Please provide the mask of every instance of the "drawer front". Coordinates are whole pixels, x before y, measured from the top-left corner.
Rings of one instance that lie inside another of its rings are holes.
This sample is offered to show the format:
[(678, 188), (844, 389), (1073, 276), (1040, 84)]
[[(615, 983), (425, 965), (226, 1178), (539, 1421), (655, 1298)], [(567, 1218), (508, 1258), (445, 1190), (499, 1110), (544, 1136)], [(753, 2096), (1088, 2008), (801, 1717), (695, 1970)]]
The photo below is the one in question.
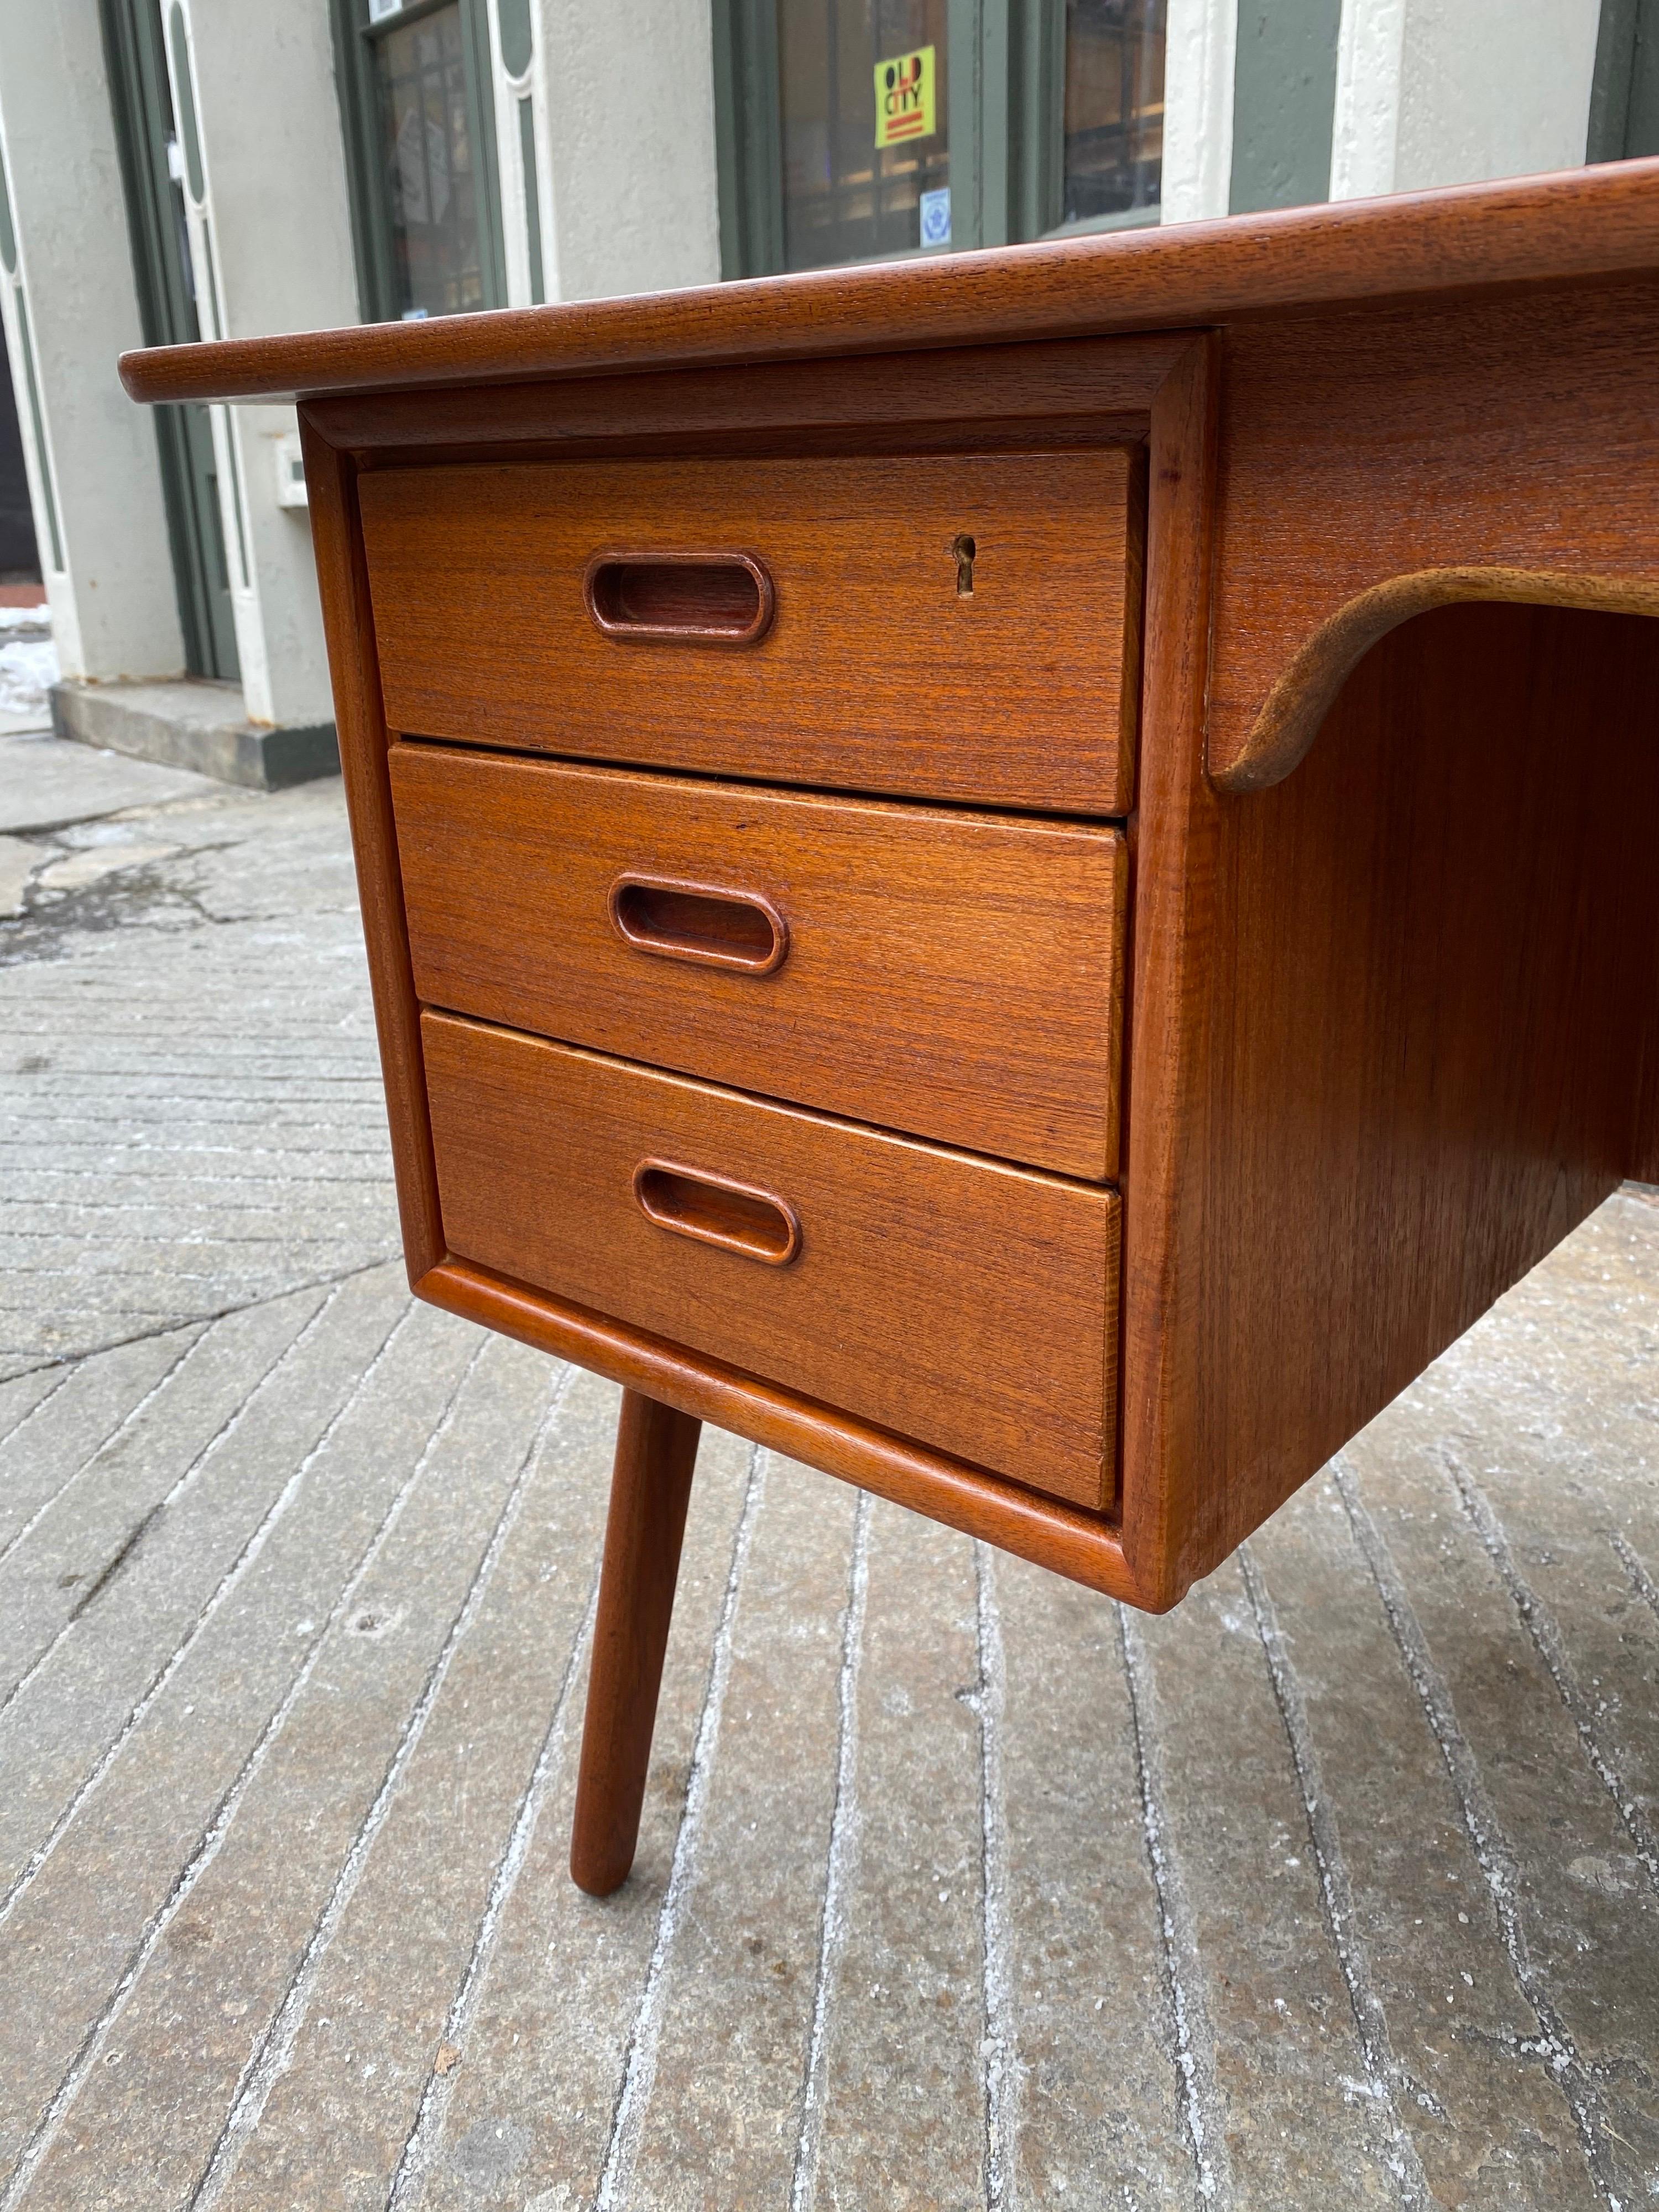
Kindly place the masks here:
[(793, 460), (469, 465), (368, 472), (358, 484), (386, 717), (394, 731), (592, 758), (883, 793), (1097, 814), (1128, 811), (1139, 606), (1139, 489), (1134, 457), (1117, 447), (1060, 453)]
[(1094, 1509), (1104, 1505), (1114, 1417), (1119, 1204), (1115, 1194), (834, 1121), (572, 1048), (428, 1012), (422, 1023), (445, 1237), (453, 1253), (1054, 1495)]
[(400, 744), (391, 753), (392, 783), (417, 995), (436, 1006), (1085, 1179), (1114, 1176), (1125, 844), (1119, 831), (792, 794)]

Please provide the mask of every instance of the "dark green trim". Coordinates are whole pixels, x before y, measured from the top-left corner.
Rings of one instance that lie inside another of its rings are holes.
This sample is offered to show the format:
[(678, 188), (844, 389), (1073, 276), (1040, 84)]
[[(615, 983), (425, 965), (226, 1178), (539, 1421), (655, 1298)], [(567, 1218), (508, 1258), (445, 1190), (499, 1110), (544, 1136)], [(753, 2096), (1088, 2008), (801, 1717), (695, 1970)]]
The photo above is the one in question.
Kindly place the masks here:
[(205, 194), (204, 167), (198, 118), (189, 36), (181, 0), (173, 0), (168, 27), (179, 131), (185, 160), (187, 185), (192, 202), (200, 207)]
[(508, 303), (503, 218), (501, 202), (495, 118), (495, 81), (486, 0), (461, 0), (463, 29), (471, 49), (467, 82), (470, 128), (477, 153), (477, 205), (483, 233), (482, 274), (486, 307), (505, 307)]
[(1659, 0), (1603, 0), (1590, 101), (1586, 157), (1591, 163), (1659, 154)]
[(544, 304), (545, 292), (538, 179), (532, 98), (526, 93), (517, 100), (531, 300), (534, 305)]
[(24, 288), (18, 283), (15, 293), (20, 343), (40, 479), (46, 508), (54, 573), (64, 573), (65, 563), (39, 389), (33, 339)]
[(15, 272), (17, 261), (17, 246), (3, 159), (0, 157), (0, 259), (8, 276)]
[(100, 0), (118, 153), (122, 170), (143, 333), (147, 346), (196, 342), (202, 334), (176, 228), (173, 189), (167, 165), (165, 136), (172, 105), (157, 0)]
[[(368, 50), (372, 40), (446, 4), (448, 0), (419, 0), (373, 27), (368, 22), (368, 0), (331, 0), (337, 75), (361, 313), (365, 322), (397, 319), (391, 223), (378, 157), (379, 130), (376, 89)], [(495, 115), (494, 78), (485, 0), (460, 0), (468, 125), (476, 155), (477, 204), (482, 235), (481, 276), (486, 308), (508, 304)]]
[(362, 64), (356, 0), (332, 0), (331, 11), (335, 47), (335, 70), (361, 319), (367, 323), (384, 319), (380, 303), (390, 295), (391, 285), (384, 222), (375, 220), (376, 193), (372, 182), (374, 131), (373, 89)]
[[(160, 0), (100, 0), (101, 27), (143, 337), (150, 346), (195, 342), (202, 335), (179, 226), (178, 190), (167, 172), (166, 142), (173, 111)], [(192, 674), (235, 681), (240, 672), (210, 425), (205, 407), (158, 406), (153, 409), (170, 550), (187, 670)]]
[(1008, 222), (1007, 112), (1009, 94), (1008, 0), (947, 0), (947, 87), (949, 168), (951, 198), (951, 251), (1006, 243)]
[(780, 77), (775, 0), (713, 0), (714, 71), (722, 276), (728, 279), (777, 273), (784, 267)]
[(1060, 224), (1063, 205), (1066, 0), (1024, 0), (1016, 16), (1009, 42), (1009, 241), (1028, 241), (1042, 237)]
[(1341, 0), (1240, 0), (1235, 61), (1233, 143), (1230, 207), (1233, 213), (1321, 203), (1328, 200)]

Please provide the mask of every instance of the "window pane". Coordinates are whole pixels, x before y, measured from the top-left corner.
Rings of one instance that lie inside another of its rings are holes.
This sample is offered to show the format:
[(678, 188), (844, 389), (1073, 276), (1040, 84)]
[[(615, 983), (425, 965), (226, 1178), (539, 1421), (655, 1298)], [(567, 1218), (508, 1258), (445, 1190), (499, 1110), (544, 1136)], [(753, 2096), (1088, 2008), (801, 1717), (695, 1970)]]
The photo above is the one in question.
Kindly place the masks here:
[(373, 42), (379, 86), (384, 157), (394, 249), (395, 308), (402, 313), (441, 314), (481, 308), (484, 301), (474, 155), (469, 134), (460, 7), (456, 3), (405, 27), (378, 35)]
[(1159, 201), (1164, 100), (1165, 0), (1066, 0), (1062, 220), (1072, 222), (1156, 206)]
[[(793, 271), (915, 249), (921, 244), (922, 196), (948, 188), (947, 0), (779, 0), (786, 267)], [(949, 244), (948, 204), (929, 201), (929, 244)], [(882, 98), (887, 134), (899, 133), (894, 143), (878, 148), (878, 65), (894, 64), (891, 86), (884, 65)]]

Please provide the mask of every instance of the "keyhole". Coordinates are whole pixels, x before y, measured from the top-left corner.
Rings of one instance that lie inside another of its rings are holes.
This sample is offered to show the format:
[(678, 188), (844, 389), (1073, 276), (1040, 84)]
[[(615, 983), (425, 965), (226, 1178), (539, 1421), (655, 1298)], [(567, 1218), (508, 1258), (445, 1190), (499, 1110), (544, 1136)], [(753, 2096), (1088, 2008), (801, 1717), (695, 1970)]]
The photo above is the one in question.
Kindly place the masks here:
[(976, 551), (975, 539), (965, 532), (956, 537), (949, 549), (957, 564), (957, 592), (959, 598), (972, 597), (974, 591), (973, 571)]

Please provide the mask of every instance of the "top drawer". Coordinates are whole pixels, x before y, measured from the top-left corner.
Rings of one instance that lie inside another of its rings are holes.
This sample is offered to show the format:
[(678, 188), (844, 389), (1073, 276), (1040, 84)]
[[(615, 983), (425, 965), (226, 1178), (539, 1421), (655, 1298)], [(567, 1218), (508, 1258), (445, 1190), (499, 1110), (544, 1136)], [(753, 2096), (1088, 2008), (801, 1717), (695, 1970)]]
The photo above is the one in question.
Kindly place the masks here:
[(1114, 448), (1044, 454), (453, 465), (366, 473), (358, 485), (386, 717), (394, 731), (599, 759), (892, 793), (1110, 815), (1129, 809), (1139, 601), (1140, 497), (1136, 455)]

